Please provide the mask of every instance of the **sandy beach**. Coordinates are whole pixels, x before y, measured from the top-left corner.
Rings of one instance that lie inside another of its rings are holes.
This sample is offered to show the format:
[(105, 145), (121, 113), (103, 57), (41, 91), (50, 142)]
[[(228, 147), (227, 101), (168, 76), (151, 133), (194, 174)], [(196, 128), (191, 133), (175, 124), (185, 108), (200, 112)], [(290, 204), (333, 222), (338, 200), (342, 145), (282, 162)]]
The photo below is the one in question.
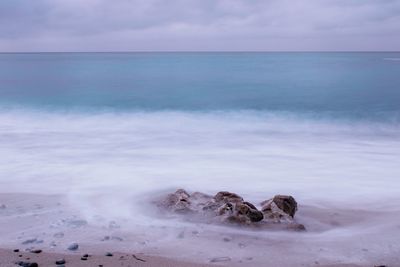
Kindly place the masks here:
[[(55, 266), (56, 260), (65, 259), (65, 266), (209, 266), (217, 265), (226, 266), (353, 266), (361, 267), (374, 266), (399, 266), (400, 256), (393, 252), (385, 255), (376, 245), (392, 238), (392, 244), (396, 244), (398, 224), (391, 234), (386, 231), (371, 233), (356, 243), (354, 239), (359, 238), (356, 234), (351, 243), (345, 237), (327, 240), (331, 236), (320, 234), (344, 228), (351, 229), (361, 224), (369, 227), (377, 222), (367, 222), (373, 218), (377, 219), (377, 214), (365, 211), (335, 210), (328, 211), (314, 207), (302, 207), (298, 219), (309, 228), (307, 233), (263, 231), (250, 231), (228, 227), (178, 222), (173, 219), (168, 220), (162, 219), (165, 224), (160, 224), (157, 218), (153, 218), (152, 224), (146, 227), (142, 225), (130, 225), (128, 221), (116, 221), (98, 217), (90, 221), (70, 203), (68, 197), (57, 195), (17, 194), (0, 194), (0, 204), (1, 266), (13, 266), (20, 262), (35, 262), (42, 266)], [(392, 213), (391, 216), (398, 216), (400, 213)], [(91, 255), (81, 259), (86, 254)], [(105, 255), (112, 252), (112, 256)]]
[(79, 254), (81, 253), (68, 254), (52, 253), (44, 252), (36, 253), (39, 251), (31, 252), (12, 250), (0, 249), (0, 266), (4, 267), (21, 266), (30, 266), (34, 267), (35, 262), (39, 266), (102, 266), (106, 267), (121, 266), (138, 266), (157, 267), (161, 266), (170, 267), (206, 267), (211, 265), (203, 264), (199, 264), (173, 260), (160, 257), (131, 254), (121, 253), (113, 253), (100, 255), (98, 254)]

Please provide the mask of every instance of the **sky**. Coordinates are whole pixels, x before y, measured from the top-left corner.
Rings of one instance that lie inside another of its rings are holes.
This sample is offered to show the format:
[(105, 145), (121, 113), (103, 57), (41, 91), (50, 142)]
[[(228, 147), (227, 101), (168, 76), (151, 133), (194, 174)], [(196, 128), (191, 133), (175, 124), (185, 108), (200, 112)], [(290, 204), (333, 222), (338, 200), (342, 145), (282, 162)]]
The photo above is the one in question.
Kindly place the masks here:
[(69, 51), (396, 51), (400, 50), (400, 0), (0, 0), (0, 52)]

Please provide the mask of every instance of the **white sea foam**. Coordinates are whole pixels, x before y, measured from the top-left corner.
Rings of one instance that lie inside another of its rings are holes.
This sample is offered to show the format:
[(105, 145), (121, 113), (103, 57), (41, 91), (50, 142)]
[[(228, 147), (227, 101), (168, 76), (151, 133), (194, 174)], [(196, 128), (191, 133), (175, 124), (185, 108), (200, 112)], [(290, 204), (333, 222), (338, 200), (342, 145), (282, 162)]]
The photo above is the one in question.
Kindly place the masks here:
[(400, 58), (384, 58), (384, 60), (393, 61), (400, 61)]
[(396, 125), (361, 123), (350, 123), (308, 119), (294, 116), (244, 112), (228, 113), (191, 113), (177, 112), (80, 114), (76, 113), (59, 113), (53, 114), (41, 112), (3, 111), (0, 115), (0, 179), (2, 191), (26, 191), (55, 193), (96, 192), (110, 193), (114, 190), (136, 195), (179, 187), (212, 193), (222, 189), (235, 191), (258, 200), (276, 193), (292, 194), (306, 203), (313, 200), (342, 201), (356, 198), (360, 203), (384, 196), (397, 196), (400, 191), (400, 164), (400, 127)]

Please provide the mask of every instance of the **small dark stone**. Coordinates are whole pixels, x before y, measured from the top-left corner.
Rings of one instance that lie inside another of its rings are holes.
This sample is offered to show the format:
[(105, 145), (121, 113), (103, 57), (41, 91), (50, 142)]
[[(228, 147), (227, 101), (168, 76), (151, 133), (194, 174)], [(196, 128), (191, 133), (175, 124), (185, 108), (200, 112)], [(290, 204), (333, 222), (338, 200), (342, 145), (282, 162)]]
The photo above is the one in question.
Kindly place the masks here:
[(23, 267), (38, 267), (39, 265), (35, 262), (25, 262), (21, 261), (16, 264)]
[(19, 249), (14, 249), (13, 252), (19, 252)]
[(80, 246), (76, 243), (73, 243), (68, 246), (68, 250), (74, 251), (78, 249), (79, 247)]
[(59, 260), (58, 260), (54, 263), (57, 265), (64, 265), (66, 263), (65, 259), (61, 259)]
[(82, 256), (86, 258), (90, 256), (88, 254), (84, 254), (84, 255)]
[(104, 255), (106, 256), (111, 257), (114, 255), (112, 253), (108, 252)]
[(86, 257), (81, 257), (81, 260), (85, 261), (89, 258)]
[(42, 252), (42, 250), (40, 249), (36, 249), (32, 250), (29, 252), (34, 253), (38, 254)]
[(57, 238), (61, 238), (64, 237), (64, 233), (62, 232), (58, 232), (54, 234), (53, 237)]
[(32, 239), (28, 239), (22, 242), (23, 246), (24, 245), (35, 243), (36, 244), (43, 243), (43, 240), (39, 240), (36, 238), (30, 238)]
[(231, 258), (229, 257), (216, 257), (218, 258), (214, 258), (210, 260), (211, 263), (222, 262), (231, 261)]

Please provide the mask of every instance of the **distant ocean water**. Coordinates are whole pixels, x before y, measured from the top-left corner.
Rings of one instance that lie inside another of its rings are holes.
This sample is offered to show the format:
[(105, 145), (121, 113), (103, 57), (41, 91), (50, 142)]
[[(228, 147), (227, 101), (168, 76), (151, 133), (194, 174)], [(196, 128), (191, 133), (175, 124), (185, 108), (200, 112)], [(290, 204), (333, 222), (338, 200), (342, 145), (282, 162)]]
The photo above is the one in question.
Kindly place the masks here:
[(44, 185), (47, 192), (108, 192), (112, 187), (120, 194), (111, 196), (117, 198), (127, 189), (127, 194), (137, 194), (180, 187), (212, 193), (217, 190), (233, 190), (259, 200), (276, 193), (292, 194), (305, 203), (316, 199), (342, 201), (351, 198), (361, 202), (387, 197), (397, 197), (400, 192), (400, 124), (400, 62), (392, 59), (400, 58), (400, 53), (45, 53), (29, 54), (0, 54), (0, 190), (43, 192)]
[(301, 113), (344, 118), (376, 118), (380, 120), (398, 119), (400, 107), (400, 65), (395, 59), (400, 58), (400, 53), (40, 53), (36, 54), (0, 54), (0, 107), (15, 107), (60, 110), (69, 110), (94, 111), (99, 110), (126, 111), (139, 110), (152, 111), (169, 110), (192, 111), (228, 111), (247, 110)]

